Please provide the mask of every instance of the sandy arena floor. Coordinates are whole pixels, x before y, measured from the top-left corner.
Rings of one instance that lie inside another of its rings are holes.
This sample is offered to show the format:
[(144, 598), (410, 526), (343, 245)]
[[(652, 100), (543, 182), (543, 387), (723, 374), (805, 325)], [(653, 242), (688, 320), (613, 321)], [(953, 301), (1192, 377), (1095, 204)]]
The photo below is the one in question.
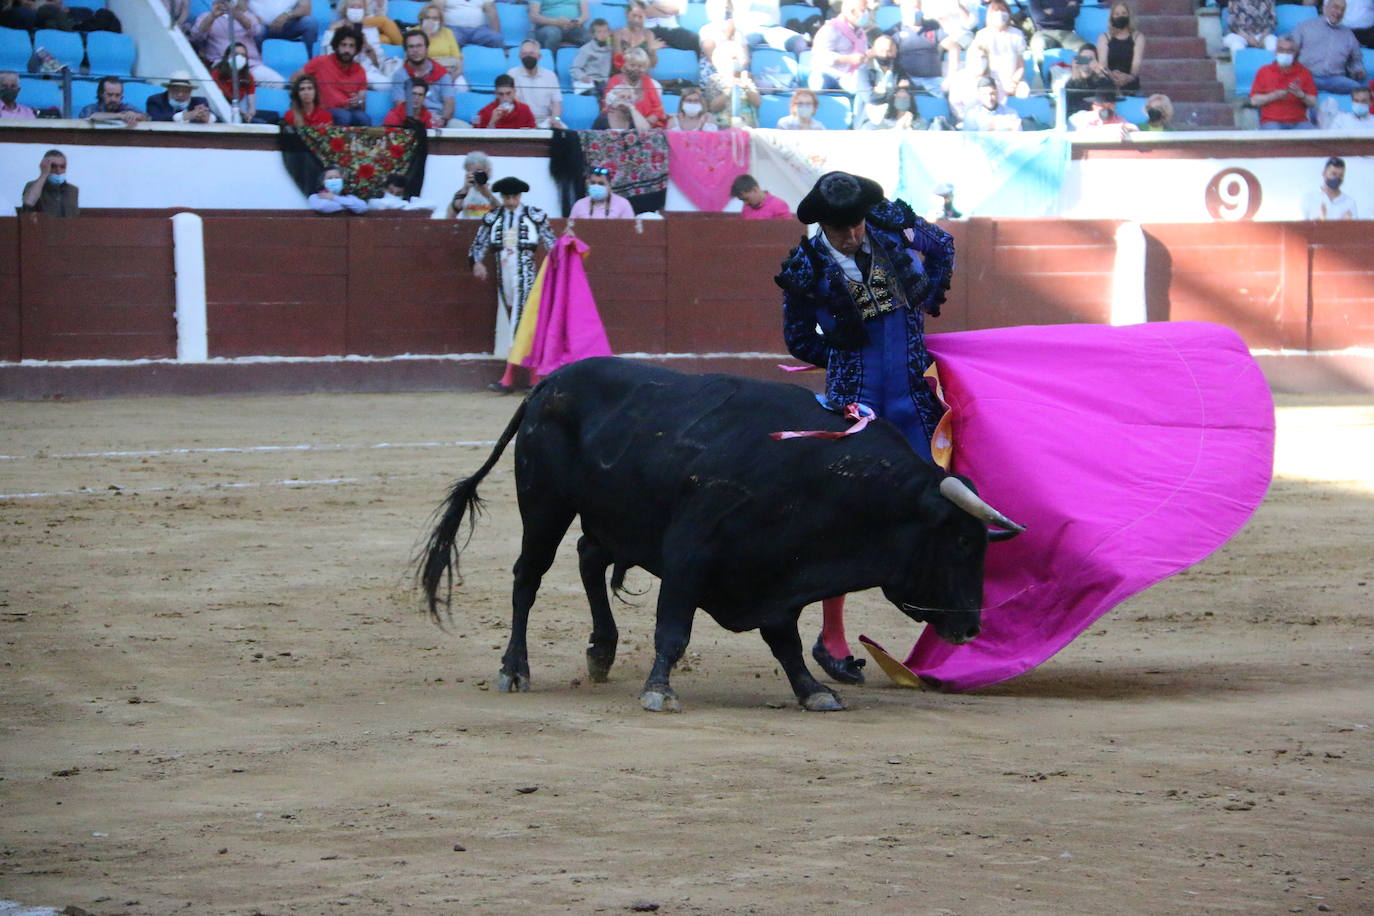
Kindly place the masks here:
[[(844, 690), (850, 712), (802, 713), (757, 634), (730, 635), (702, 616), (676, 685), (686, 710), (678, 716), (645, 714), (635, 699), (651, 659), (653, 591), (618, 613), (623, 646), (610, 684), (588, 684), (581, 658), (589, 625), (569, 539), (536, 607), (531, 630), (532, 693), (506, 696), (492, 689), (508, 625), (509, 575), (518, 537), (509, 454), (483, 488), (492, 510), (464, 559), (468, 581), (452, 633), (441, 632), (419, 613), (406, 563), (446, 485), (480, 464), (516, 402), (480, 394), (0, 403), (0, 665), (0, 898), (109, 914), (596, 913), (651, 908), (662, 914), (920, 913), (1014, 914), (1374, 912), (1374, 399), (1284, 400), (1275, 485), (1255, 520), (1214, 558), (1127, 603), (1034, 673), (970, 696), (904, 691), (880, 683)], [(914, 627), (874, 593), (851, 602), (851, 626), (897, 648), (911, 645)], [(820, 616), (812, 607), (802, 621), (808, 643)]]

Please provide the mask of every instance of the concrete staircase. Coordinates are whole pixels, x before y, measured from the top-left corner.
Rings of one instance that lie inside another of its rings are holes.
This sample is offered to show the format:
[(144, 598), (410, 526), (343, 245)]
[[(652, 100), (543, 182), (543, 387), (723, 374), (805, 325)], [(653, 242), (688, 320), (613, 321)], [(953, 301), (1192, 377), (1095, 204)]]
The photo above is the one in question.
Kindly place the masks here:
[(1205, 41), (1200, 35), (1194, 0), (1133, 0), (1138, 27), (1146, 37), (1146, 50), (1141, 75), (1141, 91), (1146, 94), (1160, 92), (1169, 96), (1175, 107), (1173, 126), (1179, 129), (1225, 130), (1236, 128), (1234, 108), (1227, 100), (1213, 60), (1209, 57)]

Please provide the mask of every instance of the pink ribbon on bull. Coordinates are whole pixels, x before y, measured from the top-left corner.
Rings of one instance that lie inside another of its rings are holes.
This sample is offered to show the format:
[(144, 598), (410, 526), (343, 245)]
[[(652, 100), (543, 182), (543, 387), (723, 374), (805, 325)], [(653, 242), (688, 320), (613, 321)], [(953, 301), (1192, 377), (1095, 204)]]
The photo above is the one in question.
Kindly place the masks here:
[(843, 417), (853, 422), (852, 426), (843, 431), (814, 430), (804, 431), (784, 431), (769, 433), (771, 439), (778, 440), (801, 438), (839, 439), (860, 432), (877, 416), (874, 410), (858, 402), (846, 405), (842, 412)]

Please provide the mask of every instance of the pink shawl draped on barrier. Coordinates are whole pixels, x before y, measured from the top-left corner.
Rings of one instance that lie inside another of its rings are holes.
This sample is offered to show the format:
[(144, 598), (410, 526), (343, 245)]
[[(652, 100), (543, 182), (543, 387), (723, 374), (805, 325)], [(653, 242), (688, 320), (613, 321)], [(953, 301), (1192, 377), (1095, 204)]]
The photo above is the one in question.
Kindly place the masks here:
[(1239, 336), (1228, 328), (1202, 323), (1154, 323), (1125, 327), (1079, 325), (1011, 328), (928, 336), (952, 414), (955, 470), (970, 477), (988, 502), (1028, 529), (1017, 538), (988, 546), (982, 633), (963, 647), (944, 643), (927, 627), (904, 664), (924, 681), (945, 690), (966, 691), (1014, 677), (1045, 661), (1118, 603), (1210, 555), (1240, 529), (1263, 499), (1272, 476), (1274, 421), (1272, 398), (1260, 370)]
[[(583, 258), (590, 247), (574, 236), (565, 233), (558, 241), (541, 267), (538, 288), (539, 297), (529, 351), (519, 362), (541, 377), (562, 366), (588, 357), (613, 355), (583, 267)], [(533, 303), (526, 303), (527, 313)]]
[(669, 178), (701, 212), (720, 212), (731, 198), (730, 187), (735, 178), (749, 171), (750, 159), (750, 139), (747, 131), (733, 128), (721, 131), (670, 130), (666, 132), (669, 145)]

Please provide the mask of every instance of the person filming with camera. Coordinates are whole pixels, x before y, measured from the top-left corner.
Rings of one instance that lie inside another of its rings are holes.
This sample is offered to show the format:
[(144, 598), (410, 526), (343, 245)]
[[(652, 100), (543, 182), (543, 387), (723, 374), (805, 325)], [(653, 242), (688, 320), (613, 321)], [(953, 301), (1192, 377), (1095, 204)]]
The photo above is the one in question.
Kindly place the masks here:
[(498, 206), (498, 202), (488, 183), (491, 165), (488, 156), (480, 151), (472, 151), (464, 159), (463, 165), (466, 175), (464, 184), (455, 193), (447, 211), (448, 218), (479, 219)]

